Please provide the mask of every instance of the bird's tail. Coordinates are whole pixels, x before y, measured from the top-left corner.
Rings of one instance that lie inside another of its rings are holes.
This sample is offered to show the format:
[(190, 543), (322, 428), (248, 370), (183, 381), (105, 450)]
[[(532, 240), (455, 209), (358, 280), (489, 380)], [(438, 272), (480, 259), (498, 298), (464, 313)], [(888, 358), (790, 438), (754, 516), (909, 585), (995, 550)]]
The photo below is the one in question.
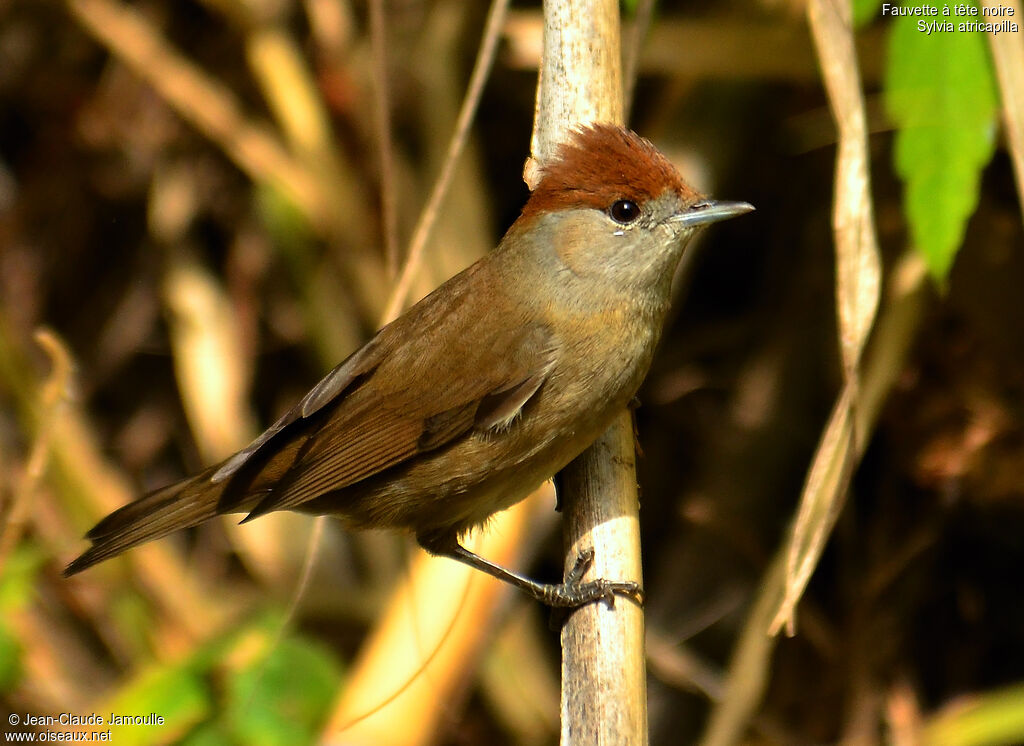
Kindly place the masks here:
[(214, 472), (215, 466), (193, 477), (151, 492), (117, 510), (102, 520), (85, 535), (93, 545), (64, 569), (64, 576), (73, 575), (142, 543), (157, 539), (178, 530), (198, 525), (218, 514), (218, 502), (225, 486), (224, 482), (213, 483), (210, 478)]

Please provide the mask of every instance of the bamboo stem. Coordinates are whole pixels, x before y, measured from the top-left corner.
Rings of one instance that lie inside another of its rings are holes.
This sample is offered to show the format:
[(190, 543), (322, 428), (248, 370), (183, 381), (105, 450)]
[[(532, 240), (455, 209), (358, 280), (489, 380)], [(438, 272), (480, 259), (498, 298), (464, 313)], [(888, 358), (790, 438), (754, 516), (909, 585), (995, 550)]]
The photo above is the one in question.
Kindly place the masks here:
[[(561, 744), (639, 744), (647, 742), (646, 683), (643, 609), (621, 598), (613, 608), (597, 602), (576, 610), (562, 628)], [(618, 4), (612, 0), (547, 0), (544, 4), (544, 45), (532, 142), (532, 162), (528, 162), (525, 175), (528, 186), (535, 186), (539, 168), (576, 125), (596, 121), (623, 122), (622, 80)], [(604, 435), (564, 470), (565, 502), (566, 572), (572, 569), (581, 550), (594, 548), (593, 577), (641, 581), (639, 530), (632, 421), (625, 410)]]

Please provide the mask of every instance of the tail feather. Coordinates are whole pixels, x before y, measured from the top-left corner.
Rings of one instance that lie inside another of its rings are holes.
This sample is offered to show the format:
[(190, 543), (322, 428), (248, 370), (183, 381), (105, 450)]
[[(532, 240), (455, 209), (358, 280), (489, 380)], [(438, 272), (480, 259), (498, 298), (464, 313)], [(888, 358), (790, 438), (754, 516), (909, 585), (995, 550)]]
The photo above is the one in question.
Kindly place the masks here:
[(178, 530), (198, 525), (218, 514), (217, 505), (225, 483), (211, 483), (212, 468), (191, 478), (154, 491), (124, 506), (103, 519), (87, 533), (86, 538), (92, 541), (92, 546), (66, 567), (63, 574), (67, 577), (73, 575), (142, 543), (160, 538)]

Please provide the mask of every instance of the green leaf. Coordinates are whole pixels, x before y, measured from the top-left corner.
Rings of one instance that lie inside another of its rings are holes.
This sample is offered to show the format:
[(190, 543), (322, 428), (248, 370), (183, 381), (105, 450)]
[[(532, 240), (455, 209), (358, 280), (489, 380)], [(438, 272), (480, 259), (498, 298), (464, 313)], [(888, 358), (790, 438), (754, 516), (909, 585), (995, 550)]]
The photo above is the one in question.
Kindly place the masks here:
[(246, 667), (239, 670), (228, 682), (226, 721), (237, 742), (255, 746), (286, 746), (292, 744), (313, 744), (328, 714), (340, 681), (340, 674), (334, 661), (328, 652), (310, 641), (296, 637), (284, 638), (266, 655), (259, 655)]
[(34, 598), (38, 572), (46, 558), (43, 552), (31, 544), (23, 543), (14, 550), (7, 560), (0, 575), (0, 612), (8, 614), (26, 605)]
[(22, 674), (22, 661), (21, 646), (18, 640), (2, 619), (0, 619), (0, 692), (11, 691)]
[(0, 691), (8, 691), (14, 688), (22, 673), (22, 654), (23, 646), (15, 628), (7, 623), (8, 618), (22, 608), (29, 604), (34, 597), (38, 571), (46, 559), (45, 555), (35, 547), (23, 542), (9, 556), (0, 575)]
[(1008, 746), (1024, 742), (1024, 684), (1018, 683), (1002, 689), (961, 698), (959, 702), (950, 705), (926, 722), (923, 731), (922, 743), (932, 746)]
[(852, 5), (852, 14), (854, 25), (857, 28), (864, 26), (876, 16), (882, 3), (882, 0), (853, 0)]
[(283, 620), (280, 614), (267, 612), (206, 641), (180, 661), (150, 667), (124, 684), (110, 699), (95, 710), (106, 718), (111, 715), (153, 715), (163, 717), (163, 724), (110, 725), (113, 742), (121, 744), (182, 744), (186, 746), (265, 746), (314, 743), (329, 712), (341, 678), (339, 667), (328, 650), (297, 635), (277, 639)]
[[(123, 746), (172, 743), (208, 716), (212, 709), (210, 692), (198, 671), (189, 662), (183, 665), (162, 666), (149, 669), (121, 688), (111, 700), (97, 710), (108, 722), (111, 732), (111, 741)], [(109, 723), (110, 715), (117, 717), (134, 716), (162, 718), (162, 723), (143, 724), (135, 722)]]
[(201, 725), (181, 739), (179, 746), (234, 746), (236, 741), (219, 721), (211, 721)]
[[(918, 29), (919, 17), (894, 18), (889, 41), (889, 57), (886, 71), (885, 94), (886, 107), (897, 128), (895, 147), (896, 170), (905, 184), (905, 206), (914, 246), (923, 256), (934, 279), (944, 282), (965, 234), (966, 224), (978, 204), (981, 172), (994, 153), (997, 118), (997, 91), (984, 33), (960, 31), (926, 33)], [(928, 21), (960, 23), (980, 20), (980, 16), (938, 17)]]

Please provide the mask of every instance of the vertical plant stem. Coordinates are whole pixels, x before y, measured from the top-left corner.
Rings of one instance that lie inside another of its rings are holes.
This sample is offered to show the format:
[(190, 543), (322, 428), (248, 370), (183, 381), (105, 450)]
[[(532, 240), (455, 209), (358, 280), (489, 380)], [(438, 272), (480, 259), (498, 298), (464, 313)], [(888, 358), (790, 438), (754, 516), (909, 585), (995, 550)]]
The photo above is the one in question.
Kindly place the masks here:
[[(1024, 49), (1017, 34), (997, 34), (993, 33), (988, 35), (998, 81), (1002, 116), (1020, 203), (1024, 206)], [(1021, 18), (1021, 7), (1018, 0), (983, 0), (983, 5), (989, 9), (998, 5), (1004, 8), (1013, 8), (1013, 18)]]
[[(622, 598), (613, 608), (598, 602), (574, 611), (562, 629), (561, 744), (638, 744), (647, 742), (647, 724), (643, 610)], [(534, 187), (542, 165), (576, 125), (596, 121), (623, 122), (622, 80), (618, 4), (613, 0), (545, 0), (544, 47), (532, 144), (532, 163), (528, 163), (525, 176), (529, 186)], [(638, 510), (631, 415), (624, 410), (605, 434), (564, 470), (565, 500), (566, 572), (573, 567), (581, 550), (594, 548), (593, 577), (641, 581)]]

